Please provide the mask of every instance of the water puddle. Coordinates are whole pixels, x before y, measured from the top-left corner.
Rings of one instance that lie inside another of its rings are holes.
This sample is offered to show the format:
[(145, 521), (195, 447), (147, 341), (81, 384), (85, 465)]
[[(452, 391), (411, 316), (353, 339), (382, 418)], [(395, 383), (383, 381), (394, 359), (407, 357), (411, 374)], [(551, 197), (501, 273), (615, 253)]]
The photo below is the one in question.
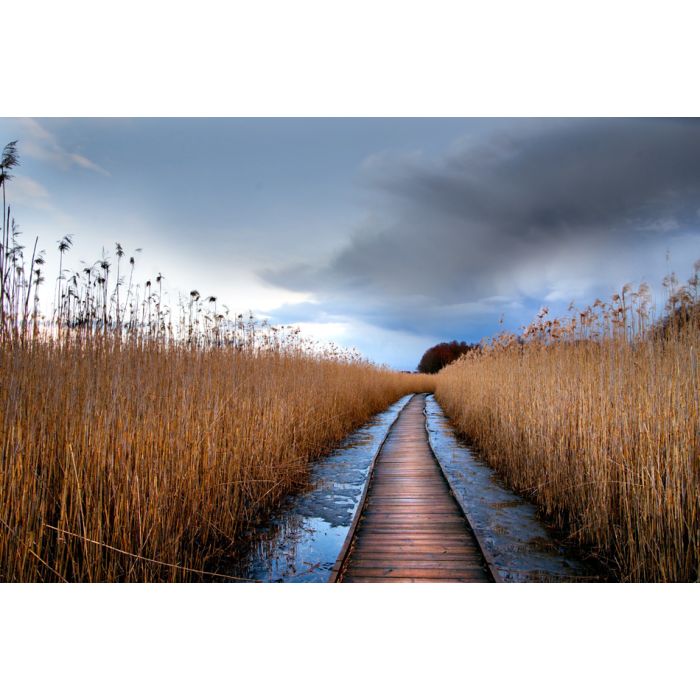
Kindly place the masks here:
[(441, 463), (452, 489), (493, 560), (503, 580), (512, 582), (553, 581), (592, 581), (606, 578), (599, 565), (594, 562), (583, 561), (573, 548), (558, 540), (541, 520), (534, 505), (509, 490), (494, 471), (475, 456), (473, 451), (459, 438), (434, 397), (429, 395), (426, 402), (427, 422), (429, 437), (433, 450)]
[[(252, 530), (244, 553), (226, 573), (245, 579), (270, 582), (326, 582), (345, 540), (367, 479), (371, 462), (389, 427), (411, 396), (406, 396), (353, 433), (332, 453), (310, 465), (309, 487), (303, 492), (289, 496), (280, 509), (266, 523)], [(605, 579), (605, 574), (595, 562), (584, 561), (576, 550), (562, 542), (541, 520), (534, 505), (509, 490), (495, 472), (475, 456), (473, 451), (459, 438), (432, 394), (426, 401), (427, 424), (430, 442), (443, 467), (452, 489), (489, 552), (504, 581), (514, 582), (537, 581), (587, 581)]]
[(331, 454), (311, 464), (309, 488), (305, 492), (290, 496), (279, 511), (268, 522), (252, 531), (246, 552), (231, 574), (242, 578), (270, 582), (326, 582), (345, 540), (367, 479), (371, 462), (389, 427), (411, 396), (407, 395), (352, 434)]

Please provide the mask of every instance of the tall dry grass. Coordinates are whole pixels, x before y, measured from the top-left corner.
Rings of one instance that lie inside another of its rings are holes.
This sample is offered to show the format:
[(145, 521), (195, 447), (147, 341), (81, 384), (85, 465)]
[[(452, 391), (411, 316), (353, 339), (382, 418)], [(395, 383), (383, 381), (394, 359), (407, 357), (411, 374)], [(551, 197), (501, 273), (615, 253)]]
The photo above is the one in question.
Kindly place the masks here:
[(473, 441), (486, 458), (517, 489), (530, 495), (559, 525), (569, 529), (575, 539), (610, 559), (624, 581), (695, 581), (700, 575), (700, 378), (697, 355), (700, 338), (700, 314), (698, 310), (698, 265), (693, 278), (682, 288), (672, 276), (665, 281), (669, 291), (668, 316), (655, 324), (649, 317), (649, 294), (645, 285), (633, 294), (628, 286), (607, 305), (601, 301), (565, 320), (549, 320), (545, 312), (518, 338), (506, 333), (444, 369), (437, 377), (436, 397), (460, 430)]
[[(195, 290), (171, 306), (162, 291), (162, 276), (138, 285), (134, 277), (135, 260), (116, 243), (114, 261), (105, 252), (95, 264), (73, 272), (62, 268), (73, 242), (67, 236), (58, 242), (60, 259), (51, 312), (42, 313), (38, 291), (44, 282), (44, 257), (35, 240), (26, 250), (9, 208), (3, 210), (0, 244), (0, 581), (194, 581), (208, 575), (218, 559), (232, 553), (248, 524), (272, 510), (284, 495), (305, 484), (308, 461), (324, 452), (373, 415), (408, 392), (431, 390), (432, 379), (388, 371), (333, 347), (320, 347), (301, 339), (294, 329), (276, 328), (227, 313), (214, 296), (204, 298)], [(13, 143), (4, 149), (1, 170), (3, 196), (10, 171), (18, 161)]]
[(121, 344), (95, 337), (84, 342), (36, 342), (24, 346), (3, 344), (0, 349), (0, 579), (7, 581), (115, 581), (186, 580), (198, 577), (184, 568), (206, 570), (217, 557), (232, 550), (248, 522), (276, 505), (282, 496), (304, 483), (307, 463), (404, 393), (427, 388), (420, 378), (382, 370), (366, 363), (278, 352), (253, 354), (226, 348), (157, 347), (151, 344)]

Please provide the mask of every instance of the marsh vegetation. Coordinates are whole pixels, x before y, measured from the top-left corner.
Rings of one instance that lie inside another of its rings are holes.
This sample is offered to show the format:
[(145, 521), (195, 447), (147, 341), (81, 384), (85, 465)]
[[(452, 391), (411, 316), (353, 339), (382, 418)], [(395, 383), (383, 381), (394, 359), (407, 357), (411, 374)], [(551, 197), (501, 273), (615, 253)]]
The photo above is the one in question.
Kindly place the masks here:
[(684, 286), (671, 274), (664, 281), (668, 299), (663, 317), (653, 318), (649, 286), (625, 287), (608, 302), (599, 301), (562, 319), (550, 319), (546, 309), (518, 336), (505, 332), (445, 368), (437, 377), (436, 396), (461, 432), (473, 441), (491, 465), (504, 475), (510, 485), (534, 499), (548, 516), (567, 529), (575, 540), (592, 548), (611, 563), (624, 581), (695, 581), (700, 575), (700, 370), (696, 356), (700, 340), (700, 263), (696, 263), (691, 277)]
[[(233, 550), (246, 525), (268, 512), (288, 493), (304, 483), (309, 460), (325, 452), (361, 424), (408, 392), (430, 389), (427, 378), (390, 371), (368, 363), (354, 353), (310, 343), (293, 328), (272, 327), (249, 316), (233, 315), (213, 296), (204, 297), (195, 289), (171, 307), (162, 294), (163, 275), (137, 283), (136, 260), (117, 243), (111, 256), (104, 252), (95, 264), (67, 270), (73, 240), (67, 236), (57, 242), (60, 263), (51, 302), (42, 307), (41, 295), (52, 297), (45, 278), (45, 258), (35, 238), (27, 247), (7, 205), (3, 209), (0, 280), (0, 581), (172, 581), (201, 579), (210, 564)], [(3, 152), (2, 197), (18, 156), (13, 143)]]

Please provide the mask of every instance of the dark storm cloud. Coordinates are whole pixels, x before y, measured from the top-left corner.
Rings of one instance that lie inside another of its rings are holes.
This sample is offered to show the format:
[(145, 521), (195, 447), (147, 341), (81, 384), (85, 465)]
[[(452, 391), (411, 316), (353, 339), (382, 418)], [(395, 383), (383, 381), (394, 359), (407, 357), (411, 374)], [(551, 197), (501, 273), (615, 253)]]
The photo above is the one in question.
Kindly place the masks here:
[(327, 265), (300, 265), (261, 272), (266, 281), (290, 289), (315, 293), (324, 313), (349, 314), (386, 328), (447, 333), (478, 326), (509, 307), (529, 311), (548, 297), (590, 287), (592, 276), (600, 283), (617, 282), (616, 274), (624, 274), (624, 260), (638, 261), (678, 234), (698, 230), (700, 201), (700, 120), (518, 120), (497, 124), (489, 134), (475, 133), (438, 159), (380, 154), (368, 159), (362, 174), (365, 184), (383, 201), (378, 205), (391, 224), (358, 233)]

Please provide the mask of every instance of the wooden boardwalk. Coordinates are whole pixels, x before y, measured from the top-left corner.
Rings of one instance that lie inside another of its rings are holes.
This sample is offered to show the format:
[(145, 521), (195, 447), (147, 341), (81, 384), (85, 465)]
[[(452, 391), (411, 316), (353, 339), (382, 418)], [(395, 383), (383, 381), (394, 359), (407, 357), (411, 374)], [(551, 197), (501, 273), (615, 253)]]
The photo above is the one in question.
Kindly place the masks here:
[(349, 535), (350, 540), (342, 552), (331, 579), (340, 582), (488, 582), (493, 580), (478, 544), (462, 511), (453, 496), (429, 445), (424, 413), (425, 395), (415, 395), (408, 402), (391, 428), (376, 458), (364, 500)]

